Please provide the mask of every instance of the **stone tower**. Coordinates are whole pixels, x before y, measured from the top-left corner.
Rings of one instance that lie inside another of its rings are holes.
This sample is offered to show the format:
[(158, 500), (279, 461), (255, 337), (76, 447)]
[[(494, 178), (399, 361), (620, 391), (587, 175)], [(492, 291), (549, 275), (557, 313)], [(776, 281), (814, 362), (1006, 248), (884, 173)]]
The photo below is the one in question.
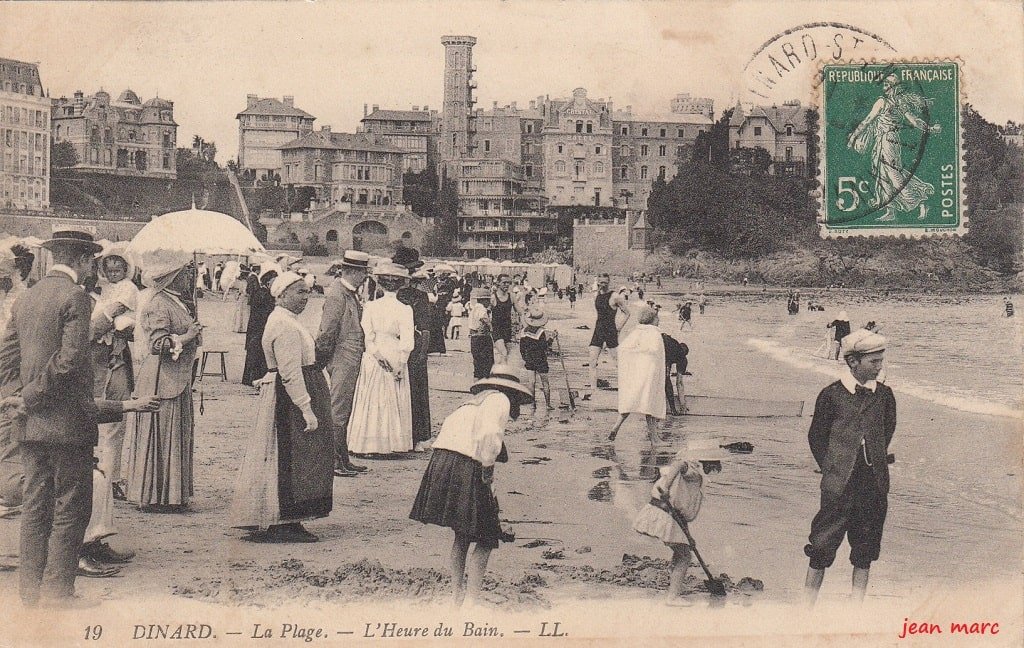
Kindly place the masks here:
[(472, 50), (477, 38), (470, 36), (446, 36), (441, 39), (445, 49), (444, 93), (439, 153), (442, 169), (450, 176), (456, 175), (456, 165), (449, 164), (470, 154), (473, 143), (474, 126), (473, 107), (475, 103), (473, 92), (477, 82), (471, 77), (476, 70), (472, 62)]

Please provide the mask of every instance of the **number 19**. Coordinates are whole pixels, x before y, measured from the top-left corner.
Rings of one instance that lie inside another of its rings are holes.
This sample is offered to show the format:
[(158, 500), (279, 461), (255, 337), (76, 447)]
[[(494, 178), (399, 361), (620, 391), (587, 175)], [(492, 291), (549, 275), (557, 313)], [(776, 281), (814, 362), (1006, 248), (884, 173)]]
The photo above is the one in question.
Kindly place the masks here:
[(103, 629), (101, 625), (95, 625), (93, 626), (87, 626), (85, 630), (85, 640), (96, 640), (100, 639), (102, 635)]

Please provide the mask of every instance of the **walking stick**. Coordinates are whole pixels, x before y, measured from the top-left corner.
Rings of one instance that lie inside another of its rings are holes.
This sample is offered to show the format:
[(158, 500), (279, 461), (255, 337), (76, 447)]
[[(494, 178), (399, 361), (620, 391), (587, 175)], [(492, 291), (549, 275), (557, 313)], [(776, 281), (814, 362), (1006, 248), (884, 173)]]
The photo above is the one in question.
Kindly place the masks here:
[(561, 349), (559, 336), (556, 335), (554, 339), (564, 377), (571, 410), (576, 411), (575, 400), (569, 382), (567, 370), (564, 361), (564, 357)]
[(690, 532), (686, 521), (677, 509), (671, 505), (667, 493), (663, 492), (661, 498), (670, 514), (683, 531), (691, 548), (699, 563), (708, 578), (705, 582), (709, 592), (714, 596), (726, 596), (726, 589), (724, 584), (721, 580), (714, 577), (698, 551), (694, 540)]

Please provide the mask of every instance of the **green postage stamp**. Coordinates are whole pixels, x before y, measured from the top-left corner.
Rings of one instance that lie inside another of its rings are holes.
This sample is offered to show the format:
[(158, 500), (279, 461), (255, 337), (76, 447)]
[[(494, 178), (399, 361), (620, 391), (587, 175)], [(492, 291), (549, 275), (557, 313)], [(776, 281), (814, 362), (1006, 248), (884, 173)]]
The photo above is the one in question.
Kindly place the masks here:
[(917, 62), (828, 63), (821, 68), (820, 86), (822, 131), (821, 146), (822, 205), (819, 219), (822, 237), (865, 236), (924, 236), (962, 234), (966, 231), (961, 122), (961, 70), (958, 61)]

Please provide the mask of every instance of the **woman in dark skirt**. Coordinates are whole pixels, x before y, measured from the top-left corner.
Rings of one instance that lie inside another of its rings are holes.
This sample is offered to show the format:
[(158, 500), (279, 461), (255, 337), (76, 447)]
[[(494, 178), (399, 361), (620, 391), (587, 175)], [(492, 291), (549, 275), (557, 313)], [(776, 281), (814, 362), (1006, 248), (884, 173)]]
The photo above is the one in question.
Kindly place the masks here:
[(274, 281), (272, 290), (278, 304), (268, 319), (262, 341), (269, 370), (267, 376), (259, 381), (261, 392), (254, 433), (250, 437), (237, 481), (232, 509), (232, 525), (255, 531), (246, 539), (267, 542), (315, 542), (317, 537), (305, 529), (300, 522), (327, 516), (332, 509), (334, 428), (331, 416), (331, 397), (323, 371), (315, 367), (314, 339), (296, 317), (307, 305), (310, 289), (297, 273), (285, 272)]
[[(447, 417), (433, 446), (433, 452), (411, 511), (410, 518), (425, 523), (451, 528), (456, 534), (450, 555), (455, 605), (461, 605), (465, 599), (472, 605), (480, 592), (490, 552), (497, 547), (501, 533), (497, 502), (491, 490), (495, 461), (508, 461), (503, 442), (503, 434), (509, 420), (517, 418), (521, 405), (533, 401), (530, 393), (506, 365), (494, 365), (490, 376), (477, 381), (469, 390), (474, 396)], [(475, 543), (467, 574), (466, 564), (470, 546)]]
[(398, 300), (412, 308), (415, 332), (415, 346), (409, 356), (407, 364), (408, 376), (411, 398), (412, 426), (412, 443), (414, 451), (421, 452), (426, 450), (432, 433), (429, 392), (428, 365), (427, 356), (432, 337), (432, 306), (427, 293), (420, 288), (425, 273), (416, 272), (412, 276), (412, 284), (399, 289), (396, 293)]
[(267, 320), (275, 306), (275, 301), (269, 289), (270, 284), (279, 273), (279, 267), (273, 264), (266, 264), (261, 267), (257, 282), (246, 287), (249, 292), (250, 316), (246, 334), (246, 340), (245, 344), (246, 354), (242, 377), (242, 383), (251, 386), (257, 380), (267, 374), (267, 366), (262, 345), (262, 339)]

